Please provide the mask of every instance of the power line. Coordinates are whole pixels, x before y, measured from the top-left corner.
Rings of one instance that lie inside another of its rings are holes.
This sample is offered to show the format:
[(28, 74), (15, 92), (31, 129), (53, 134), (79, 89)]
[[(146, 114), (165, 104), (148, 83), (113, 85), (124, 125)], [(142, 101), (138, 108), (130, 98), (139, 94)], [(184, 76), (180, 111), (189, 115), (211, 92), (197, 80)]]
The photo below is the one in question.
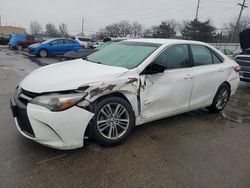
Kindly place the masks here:
[(243, 0), (243, 3), (242, 4), (240, 3), (237, 5), (241, 6), (241, 9), (237, 20), (233, 34), (231, 40), (231, 42), (233, 42), (235, 37), (236, 32), (239, 25), (240, 19), (242, 15), (243, 9), (249, 7), (245, 5), (246, 1), (247, 0)]
[(200, 4), (200, 0), (198, 0), (196, 12), (195, 20), (198, 20), (198, 16)]
[(82, 36), (84, 36), (84, 17), (82, 17)]

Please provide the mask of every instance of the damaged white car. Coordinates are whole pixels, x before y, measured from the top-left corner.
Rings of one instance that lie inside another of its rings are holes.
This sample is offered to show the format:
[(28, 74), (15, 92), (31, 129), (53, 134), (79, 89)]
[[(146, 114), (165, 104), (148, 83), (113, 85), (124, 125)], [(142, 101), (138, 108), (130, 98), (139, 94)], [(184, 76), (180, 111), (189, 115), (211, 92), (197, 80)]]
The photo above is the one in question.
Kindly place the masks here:
[(219, 112), (225, 107), (230, 96), (236, 92), (239, 82), (239, 73), (240, 69), (237, 63), (224, 55), (219, 51), (208, 44), (192, 41), (160, 39), (135, 39), (115, 43), (91, 55), (85, 60), (79, 59), (48, 66), (36, 70), (26, 77), (18, 86), (14, 96), (11, 100), (11, 107), (18, 130), (26, 137), (47, 146), (60, 149), (72, 149), (82, 147), (84, 143), (84, 139), (93, 138), (100, 144), (109, 146), (117, 144), (124, 140), (129, 134), (134, 126), (159, 119), (201, 108), (207, 107), (210, 112)]

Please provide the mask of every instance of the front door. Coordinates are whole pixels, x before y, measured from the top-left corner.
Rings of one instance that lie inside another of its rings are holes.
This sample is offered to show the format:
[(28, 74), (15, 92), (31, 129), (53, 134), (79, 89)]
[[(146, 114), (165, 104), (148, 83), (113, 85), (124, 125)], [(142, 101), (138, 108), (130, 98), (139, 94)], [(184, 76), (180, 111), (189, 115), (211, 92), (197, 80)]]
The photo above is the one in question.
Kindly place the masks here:
[(160, 64), (165, 66), (166, 70), (162, 73), (154, 74), (148, 74), (141, 75), (141, 118), (145, 120), (152, 120), (186, 111), (189, 109), (189, 104), (193, 86), (193, 82), (194, 78), (193, 74), (192, 67), (190, 67), (190, 58), (188, 46), (184, 44), (180, 44), (169, 47), (160, 54), (152, 63)]

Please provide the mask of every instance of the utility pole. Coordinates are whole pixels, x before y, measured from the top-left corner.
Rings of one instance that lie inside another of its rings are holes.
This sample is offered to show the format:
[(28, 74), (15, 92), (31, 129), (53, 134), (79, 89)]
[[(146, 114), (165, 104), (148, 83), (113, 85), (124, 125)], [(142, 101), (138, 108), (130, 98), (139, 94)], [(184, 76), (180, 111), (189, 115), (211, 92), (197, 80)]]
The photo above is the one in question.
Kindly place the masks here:
[(84, 34), (84, 17), (82, 17), (82, 37)]
[(242, 15), (243, 9), (249, 7), (245, 5), (246, 0), (243, 0), (243, 3), (242, 4), (240, 3), (237, 5), (241, 6), (241, 9), (236, 23), (234, 31), (232, 36), (231, 41), (232, 43), (234, 41), (236, 32), (238, 27), (239, 27), (239, 23)]
[(195, 20), (198, 20), (198, 16), (200, 5), (200, 0), (198, 0), (196, 12)]
[(1, 25), (1, 14), (0, 16), (0, 27)]

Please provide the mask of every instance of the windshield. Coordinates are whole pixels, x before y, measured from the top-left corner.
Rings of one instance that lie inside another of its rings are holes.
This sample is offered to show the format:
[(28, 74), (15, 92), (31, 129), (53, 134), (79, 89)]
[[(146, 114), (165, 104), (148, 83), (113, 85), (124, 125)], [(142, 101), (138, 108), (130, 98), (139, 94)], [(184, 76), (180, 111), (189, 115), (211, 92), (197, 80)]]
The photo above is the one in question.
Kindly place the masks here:
[(136, 42), (125, 41), (121, 42), (113, 43), (98, 51), (88, 56), (88, 60), (94, 62), (112, 66), (122, 67), (126, 68), (131, 69), (138, 66), (140, 64), (150, 55), (160, 46), (160, 44), (150, 43), (140, 42)]
[(114, 42), (108, 41), (110, 42), (105, 42), (96, 47), (97, 48), (94, 48), (99, 50), (113, 43)]

